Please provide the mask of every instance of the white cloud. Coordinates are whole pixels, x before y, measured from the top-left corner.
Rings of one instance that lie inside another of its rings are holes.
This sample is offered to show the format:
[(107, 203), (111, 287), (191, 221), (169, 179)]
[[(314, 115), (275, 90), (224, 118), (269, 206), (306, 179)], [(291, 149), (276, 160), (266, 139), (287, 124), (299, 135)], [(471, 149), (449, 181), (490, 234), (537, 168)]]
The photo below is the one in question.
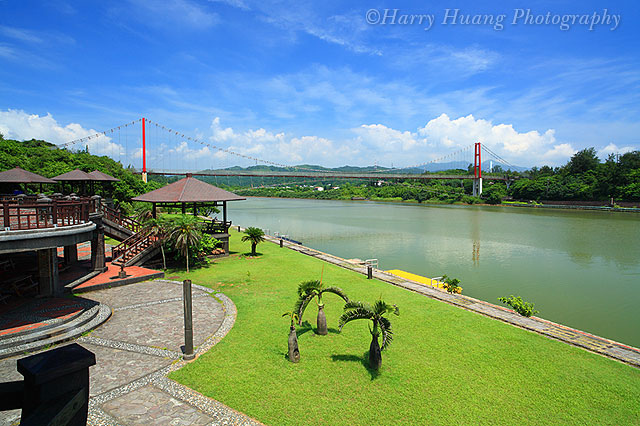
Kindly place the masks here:
[[(376, 162), (380, 165), (402, 167), (420, 164), (446, 156), (480, 141), (512, 164), (523, 166), (563, 164), (577, 151), (569, 142), (556, 140), (554, 130), (519, 132), (510, 124), (494, 124), (490, 121), (476, 118), (472, 115), (452, 119), (445, 113), (413, 131), (395, 129), (382, 124), (367, 124), (351, 129), (352, 134), (336, 140), (318, 135), (294, 135), (261, 128), (239, 131), (223, 125), (219, 117), (212, 118), (208, 145), (182, 139), (169, 143), (156, 141), (150, 136), (147, 141), (147, 164), (149, 168), (177, 169), (182, 168), (195, 170), (205, 167), (224, 167), (255, 164), (255, 159), (290, 165), (309, 163), (332, 167), (346, 165), (370, 165)], [(60, 144), (98, 133), (77, 123), (59, 124), (50, 113), (42, 116), (18, 110), (0, 111), (0, 131), (8, 138), (21, 140), (35, 138)], [(140, 148), (135, 146), (140, 141), (130, 142), (128, 155), (124, 147), (108, 136), (101, 135), (77, 146), (89, 144), (90, 152), (138, 164), (141, 157)], [(619, 147), (611, 143), (599, 151), (603, 157), (612, 152), (625, 152), (633, 150), (631, 146)], [(463, 152), (470, 155), (460, 158), (451, 156), (441, 161), (472, 160), (472, 148)], [(252, 158), (236, 156), (231, 152)]]
[[(262, 128), (255, 130), (250, 129), (243, 132), (236, 132), (233, 128), (221, 126), (219, 116), (212, 120), (211, 128), (212, 132), (210, 140), (218, 146), (225, 145), (229, 151), (278, 163), (293, 165), (302, 162), (324, 163), (329, 162), (333, 165), (337, 165), (336, 161), (345, 160), (354, 156), (358, 151), (347, 145), (338, 145), (328, 139), (316, 136), (307, 136), (295, 137), (287, 135), (283, 132), (275, 133)], [(222, 150), (222, 154), (216, 153), (216, 158), (239, 158)]]
[(353, 130), (358, 136), (358, 141), (363, 143), (377, 150), (387, 152), (403, 152), (410, 151), (426, 143), (426, 139), (419, 139), (416, 134), (406, 131), (401, 131), (393, 129), (381, 124), (362, 125), (362, 126)]
[(167, 0), (160, 2), (153, 2), (138, 0), (128, 0), (132, 4), (132, 8), (122, 9), (120, 13), (134, 16), (143, 23), (168, 29), (175, 28), (178, 23), (182, 28), (199, 29), (207, 29), (218, 23), (219, 19), (218, 15), (209, 11), (204, 7), (196, 2), (188, 0)]
[(41, 43), (43, 40), (35, 32), (28, 30), (12, 27), (4, 26), (0, 26), (0, 34), (23, 42), (34, 43)]
[(599, 151), (598, 154), (600, 158), (605, 159), (610, 154), (622, 154), (636, 150), (637, 148), (630, 146), (618, 147), (615, 143), (610, 143)]
[(454, 47), (442, 44), (434, 44), (430, 43), (425, 46), (411, 45), (403, 49), (394, 48), (385, 50), (384, 55), (390, 59), (390, 64), (396, 68), (404, 70), (411, 67), (420, 68), (425, 76), (431, 76), (439, 81), (464, 78), (477, 73), (485, 71), (493, 67), (501, 60), (501, 56), (497, 52), (475, 46), (461, 47)]
[(571, 155), (576, 151), (567, 143), (558, 143), (553, 128), (541, 133), (536, 130), (522, 133), (515, 130), (511, 124), (499, 124), (495, 125), (490, 121), (478, 119), (471, 115), (452, 120), (445, 113), (434, 119), (429, 121), (425, 127), (418, 129), (418, 134), (426, 138), (429, 146), (436, 148), (440, 145), (449, 149), (462, 148), (476, 142), (481, 142), (513, 164), (528, 166), (544, 161), (561, 162)]
[(250, 10), (249, 6), (242, 0), (209, 0), (209, 2), (214, 3), (224, 3), (237, 8), (245, 10)]
[[(57, 144), (68, 142), (99, 133), (93, 129), (87, 129), (76, 123), (70, 123), (66, 125), (60, 125), (49, 112), (44, 116), (29, 114), (21, 110), (10, 110), (0, 111), (0, 130), (6, 138), (21, 140), (38, 139)], [(124, 146), (114, 143), (110, 137), (104, 135), (100, 135), (71, 148), (82, 148), (88, 144), (91, 153), (110, 156), (117, 159), (124, 154)]]
[(546, 162), (550, 162), (554, 165), (563, 164), (572, 156), (577, 152), (570, 144), (564, 143), (556, 145), (551, 149), (544, 153), (542, 157)]

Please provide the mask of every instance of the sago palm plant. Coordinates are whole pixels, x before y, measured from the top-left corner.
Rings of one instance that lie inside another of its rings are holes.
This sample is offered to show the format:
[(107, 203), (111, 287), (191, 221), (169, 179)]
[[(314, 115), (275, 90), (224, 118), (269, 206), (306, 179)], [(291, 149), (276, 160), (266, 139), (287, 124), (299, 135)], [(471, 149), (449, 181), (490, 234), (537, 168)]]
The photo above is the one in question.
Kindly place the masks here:
[(245, 234), (240, 241), (246, 242), (244, 241), (251, 241), (251, 255), (256, 257), (256, 248), (259, 243), (264, 241), (264, 233), (262, 229), (255, 227), (249, 227), (245, 230)]
[(317, 318), (317, 334), (322, 335), (326, 335), (328, 331), (327, 329), (326, 318), (324, 311), (324, 305), (322, 301), (322, 297), (324, 293), (331, 293), (337, 295), (346, 302), (350, 301), (342, 289), (334, 286), (324, 287), (321, 281), (315, 280), (302, 282), (298, 288), (298, 299), (293, 310), (298, 314), (299, 324), (301, 324), (303, 314), (311, 300), (317, 298), (318, 313)]
[(178, 219), (169, 232), (169, 239), (174, 243), (175, 247), (186, 259), (186, 265), (187, 273), (189, 273), (189, 249), (197, 246), (201, 238), (201, 234), (197, 227), (197, 222), (195, 218), (187, 216), (183, 216), (182, 218)]
[[(396, 305), (391, 305), (381, 300), (377, 300), (373, 306), (366, 303), (355, 301), (350, 301), (346, 303), (344, 307), (345, 311), (339, 320), (339, 326), (340, 332), (346, 323), (360, 319), (372, 320), (373, 327), (370, 331), (372, 338), (369, 351), (369, 363), (371, 368), (377, 370), (381, 367), (382, 360), (381, 351), (388, 347), (393, 339), (393, 334), (390, 320), (384, 316), (389, 313), (393, 313), (399, 316), (399, 311)], [(382, 334), (382, 344), (380, 347), (378, 339)]]

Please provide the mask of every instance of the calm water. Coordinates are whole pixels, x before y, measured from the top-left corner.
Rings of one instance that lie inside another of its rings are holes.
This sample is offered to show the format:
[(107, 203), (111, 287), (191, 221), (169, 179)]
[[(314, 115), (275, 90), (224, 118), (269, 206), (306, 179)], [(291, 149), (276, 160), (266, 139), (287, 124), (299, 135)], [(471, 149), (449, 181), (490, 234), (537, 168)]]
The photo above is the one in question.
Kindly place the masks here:
[(640, 214), (518, 208), (407, 205), (369, 202), (300, 200), (253, 198), (246, 201), (230, 203), (229, 218), (236, 224), (259, 227), (286, 234), (308, 246), (346, 258), (378, 258), (381, 269), (400, 269), (429, 277), (447, 275), (461, 279), (465, 295), (497, 303), (497, 297), (515, 294), (535, 303), (541, 317), (628, 344), (640, 347)]

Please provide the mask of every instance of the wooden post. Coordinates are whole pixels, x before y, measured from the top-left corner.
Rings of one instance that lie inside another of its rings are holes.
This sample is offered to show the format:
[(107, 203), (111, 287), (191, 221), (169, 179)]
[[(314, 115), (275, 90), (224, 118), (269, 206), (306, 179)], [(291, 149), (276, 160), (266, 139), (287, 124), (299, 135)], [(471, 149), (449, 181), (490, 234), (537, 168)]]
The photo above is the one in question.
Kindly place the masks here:
[(193, 351), (193, 336), (192, 313), (192, 290), (191, 286), (192, 284), (191, 280), (183, 280), (183, 295), (184, 317), (185, 340), (184, 353), (183, 359), (188, 361), (195, 358)]
[(372, 279), (373, 277), (373, 269), (371, 265), (368, 265), (367, 268), (367, 279)]
[(10, 228), (9, 206), (9, 202), (5, 201), (3, 204), (3, 230)]

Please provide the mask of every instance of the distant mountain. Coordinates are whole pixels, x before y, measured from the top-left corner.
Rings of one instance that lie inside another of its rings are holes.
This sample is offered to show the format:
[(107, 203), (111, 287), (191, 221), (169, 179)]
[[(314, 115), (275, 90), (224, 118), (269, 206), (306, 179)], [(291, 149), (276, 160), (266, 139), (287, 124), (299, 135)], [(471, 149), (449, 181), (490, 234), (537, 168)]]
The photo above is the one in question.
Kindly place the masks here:
[[(436, 163), (428, 164), (423, 167), (419, 167), (395, 169), (378, 166), (351, 166), (347, 165), (334, 168), (329, 168), (318, 165), (303, 164), (294, 166), (289, 168), (267, 165), (260, 165), (245, 167), (235, 166), (226, 168), (222, 170), (269, 171), (291, 171), (292, 168), (300, 169), (330, 171), (341, 172), (358, 172), (362, 173), (375, 172), (389, 172), (417, 174), (428, 172), (438, 172), (450, 170), (461, 170), (464, 174), (472, 164), (464, 161), (453, 161), (445, 163)], [(529, 169), (525, 167), (515, 166), (510, 166), (494, 161), (484, 161), (482, 164), (482, 170), (488, 173), (491, 167), (495, 169), (499, 166), (505, 171), (509, 170), (521, 172)], [(204, 173), (215, 171), (210, 169), (200, 171)]]
[[(472, 163), (461, 161), (451, 161), (453, 162), (441, 163), (434, 163), (423, 166), (425, 167), (400, 169), (399, 171), (405, 173), (424, 173), (425, 171), (430, 172), (437, 172), (460, 169), (461, 170), (467, 171), (469, 167), (473, 165)], [(482, 170), (489, 172), (491, 165), (495, 170), (496, 166), (500, 166), (505, 171), (509, 170), (521, 172), (529, 169), (525, 167), (515, 166), (510, 166), (494, 161), (484, 161), (482, 164)]]

